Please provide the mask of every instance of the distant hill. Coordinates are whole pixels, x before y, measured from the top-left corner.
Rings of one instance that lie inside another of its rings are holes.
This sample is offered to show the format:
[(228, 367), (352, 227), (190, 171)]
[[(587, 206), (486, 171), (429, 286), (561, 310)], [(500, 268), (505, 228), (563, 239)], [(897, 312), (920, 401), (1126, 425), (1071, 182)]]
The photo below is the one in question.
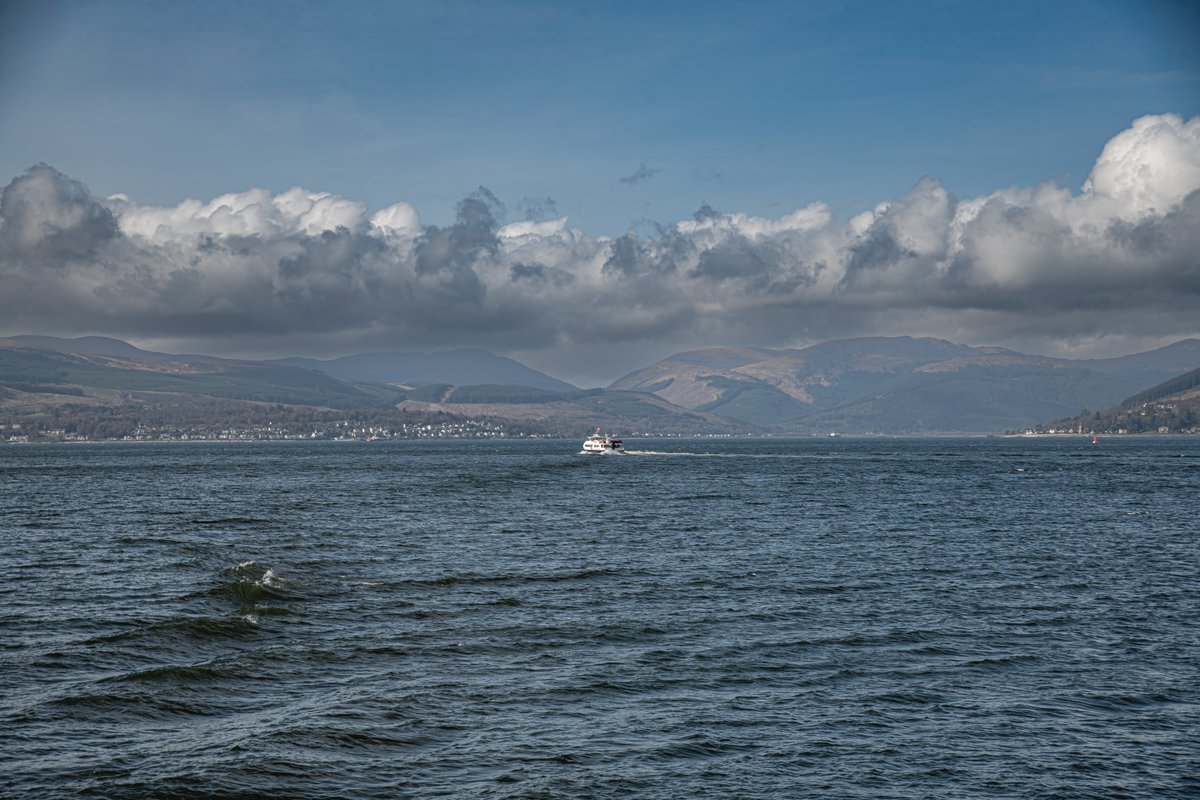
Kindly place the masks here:
[(163, 361), (218, 362), (224, 360), (214, 356), (169, 354), (144, 350), (121, 340), (106, 337), (92, 336), (72, 338), (32, 335), (22, 335), (0, 339), (0, 347), (7, 346), (25, 347), (73, 354), (109, 356), (139, 361)]
[(1117, 402), (1121, 398), (1200, 364), (1200, 341), (1189, 340), (1147, 353), (1113, 359), (1078, 361), (1025, 354), (1000, 348), (977, 348), (936, 339), (872, 337), (829, 342), (802, 349), (774, 350), (719, 348), (677, 354), (614, 381), (610, 388), (651, 392), (687, 408), (719, 414), (763, 428), (791, 432), (994, 432), (1025, 427), (1053, 416)]
[(1083, 431), (1090, 433), (1120, 434), (1125, 433), (1200, 433), (1200, 368), (1168, 380), (1125, 399), (1115, 406), (1051, 421), (1034, 427), (1037, 432)]
[(802, 349), (714, 348), (680, 353), (626, 375), (605, 390), (584, 391), (506, 358), (480, 350), (459, 350), (442, 353), (374, 353), (329, 360), (297, 359), (264, 362), (151, 352), (112, 338), (18, 336), (0, 340), (0, 412), (25, 418), (50, 408), (113, 407), (123, 404), (264, 403), (323, 409), (405, 409), (519, 421), (537, 430), (579, 435), (599, 424), (618, 433), (988, 433), (1028, 429), (1048, 419), (1065, 419), (1083, 409), (1105, 409), (1137, 400), (1138, 428), (1159, 405), (1190, 409), (1187, 391), (1197, 391), (1192, 373), (1200, 362), (1200, 340), (1187, 340), (1153, 351), (1110, 359), (1072, 360), (1025, 354), (1001, 348), (968, 346), (937, 339), (872, 337), (829, 342)]
[(423, 413), (440, 411), (463, 417), (483, 417), (538, 424), (545, 430), (569, 436), (584, 436), (597, 425), (621, 437), (641, 433), (680, 434), (743, 434), (755, 431), (752, 425), (705, 412), (686, 409), (649, 393), (599, 389), (561, 393), (533, 390), (520, 387), (487, 385), (455, 387), (445, 384), (410, 389), (401, 405), (402, 409)]
[(1126, 399), (1121, 405), (1125, 407), (1164, 401), (1191, 400), (1200, 397), (1200, 367), (1182, 375), (1175, 377)]
[(300, 358), (281, 359), (272, 363), (318, 370), (339, 379), (416, 386), (434, 384), (468, 385), (483, 384), (511, 385), (565, 392), (579, 391), (577, 387), (526, 366), (514, 360), (479, 349), (459, 349), (445, 352), (423, 353), (389, 352), (360, 354), (327, 360)]
[(160, 354), (142, 350), (124, 341), (105, 337), (91, 336), (69, 339), (49, 336), (31, 335), (19, 335), (0, 340), (0, 347), (6, 344), (59, 352), (143, 359), (156, 357)]
[[(40, 406), (55, 406), (66, 402), (108, 405), (126, 402), (177, 402), (191, 398), (204, 398), (336, 408), (375, 408), (392, 406), (400, 394), (381, 385), (358, 384), (336, 379), (318, 371), (282, 365), (199, 356), (179, 356), (146, 352), (122, 342), (91, 337), (81, 340), (57, 340), (46, 337), (13, 337), (0, 340), (0, 407), (35, 410)], [(72, 353), (37, 345), (77, 349)]]
[[(601, 390), (583, 391), (511, 361), (478, 350), (419, 356), (409, 361), (406, 373), (391, 372), (405, 367), (404, 353), (339, 359), (333, 371), (345, 374), (370, 374), (372, 365), (390, 376), (405, 374), (409, 387), (343, 379), (303, 365), (331, 363), (300, 359), (283, 362), (262, 362), (154, 353), (114, 339), (87, 337), (77, 339), (24, 336), (0, 339), (0, 415), (15, 421), (69, 408), (74, 415), (87, 414), (83, 409), (144, 408), (205, 408), (208, 415), (224, 411), (238, 416), (248, 404), (274, 404), (322, 409), (390, 410), (514, 421), (529, 429), (581, 437), (598, 424), (624, 435), (640, 432), (675, 433), (747, 432), (752, 426), (674, 405), (652, 394)], [(478, 382), (478, 378), (490, 374), (528, 382), (524, 385)], [(456, 378), (473, 377), (462, 385), (427, 381), (434, 377)]]
[(1155, 350), (1114, 358), (1081, 360), (1076, 362), (1079, 366), (1120, 377), (1142, 387), (1154, 385), (1192, 369), (1200, 365), (1200, 339), (1186, 339)]
[[(445, 383), (456, 385), (492, 384), (521, 386), (564, 392), (579, 391), (578, 387), (552, 377), (509, 358), (493, 354), (485, 350), (464, 348), (450, 351), (427, 353), (385, 352), (360, 354), (325, 360), (298, 357), (260, 361), (255, 363), (316, 370), (343, 381), (397, 384), (412, 386)], [(31, 335), (22, 335), (0, 340), (0, 345), (22, 346), (71, 354), (108, 356), (145, 362), (182, 361), (193, 363), (226, 363), (235, 360), (203, 355), (177, 355), (144, 350), (121, 340), (96, 336), (71, 338)]]

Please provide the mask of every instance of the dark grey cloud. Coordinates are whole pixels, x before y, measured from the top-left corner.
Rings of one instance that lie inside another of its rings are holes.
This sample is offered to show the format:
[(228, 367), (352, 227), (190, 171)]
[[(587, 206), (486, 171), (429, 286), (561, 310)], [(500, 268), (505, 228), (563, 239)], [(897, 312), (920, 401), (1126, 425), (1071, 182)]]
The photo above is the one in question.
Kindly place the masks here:
[(862, 273), (873, 271), (882, 271), (899, 264), (903, 261), (917, 257), (917, 253), (903, 244), (894, 225), (885, 218), (872, 225), (868, 231), (851, 243), (847, 250), (846, 272), (842, 282), (843, 287), (849, 287), (859, 280)]
[(550, 197), (530, 197), (526, 196), (517, 206), (518, 210), (526, 221), (541, 222), (556, 219), (560, 216), (556, 200)]
[(526, 263), (517, 262), (512, 265), (510, 272), (513, 282), (525, 281), (531, 284), (551, 284), (562, 287), (571, 283), (576, 279), (573, 274), (565, 270), (536, 263), (524, 264)]
[(694, 173), (696, 177), (702, 180), (709, 180), (721, 183), (725, 182), (726, 176), (721, 172), (710, 165), (705, 165), (696, 169)]
[(612, 242), (609, 255), (604, 263), (603, 268), (606, 273), (615, 274), (627, 277), (637, 276), (653, 271), (654, 260), (651, 248), (632, 234), (625, 234)]
[(738, 280), (746, 282), (749, 289), (759, 291), (765, 290), (773, 277), (781, 274), (781, 253), (773, 241), (753, 242), (742, 235), (733, 235), (700, 253), (696, 266), (691, 273), (694, 277), (721, 282)]
[(37, 265), (53, 268), (67, 262), (95, 258), (99, 248), (119, 235), (117, 221), (110, 210), (94, 199), (83, 184), (64, 175), (48, 165), (39, 164), (9, 183), (0, 195), (0, 250), (11, 265), (29, 267)]
[(503, 214), (503, 205), (483, 186), (474, 193), (458, 203), (456, 224), (447, 228), (427, 227), (416, 244), (415, 259), (415, 272), (417, 277), (434, 290), (436, 301), (448, 309), (460, 309), (465, 305), (481, 306), (488, 289), (474, 269), (481, 260), (496, 258), (500, 244), (495, 232), (497, 214)]
[(659, 168), (649, 168), (645, 162), (642, 161), (638, 169), (628, 176), (619, 178), (619, 182), (632, 186), (648, 181), (662, 170)]

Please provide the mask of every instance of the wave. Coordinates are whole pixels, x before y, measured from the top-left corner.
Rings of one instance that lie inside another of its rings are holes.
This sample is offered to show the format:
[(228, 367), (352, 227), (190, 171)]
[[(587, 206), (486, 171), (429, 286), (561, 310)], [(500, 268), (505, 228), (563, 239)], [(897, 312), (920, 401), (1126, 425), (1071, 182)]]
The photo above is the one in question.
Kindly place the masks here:
[(116, 643), (148, 637), (179, 638), (202, 640), (232, 638), (237, 638), (257, 633), (256, 621), (249, 618), (251, 615), (228, 617), (217, 617), (200, 615), (192, 616), (181, 615), (158, 621), (129, 630), (103, 635), (87, 641), (92, 644)]
[(325, 749), (332, 747), (342, 750), (353, 749), (394, 751), (425, 748), (444, 743), (448, 737), (448, 733), (435, 729), (420, 729), (408, 731), (383, 731), (351, 730), (319, 725), (306, 725), (271, 733), (268, 738), (273, 742), (302, 747)]
[(247, 561), (222, 571), (223, 581), (208, 589), (190, 593), (184, 599), (193, 599), (198, 597), (217, 598), (227, 600), (240, 610), (261, 610), (265, 602), (286, 600), (290, 596), (286, 589), (287, 583), (276, 574), (273, 569), (265, 568), (253, 561)]
[(700, 734), (693, 734), (680, 741), (655, 749), (649, 756), (650, 760), (663, 761), (682, 759), (703, 759), (727, 756), (735, 753), (751, 751), (760, 747), (761, 743), (735, 743), (719, 740)]
[(593, 568), (572, 572), (544, 574), (508, 574), (490, 575), (471, 573), (459, 575), (449, 575), (436, 578), (422, 579), (409, 579), (401, 582), (405, 585), (417, 587), (449, 587), (465, 585), (517, 585), (564, 582), (586, 580), (617, 575), (616, 571), (600, 568)]
[(73, 719), (94, 715), (103, 720), (110, 720), (113, 714), (151, 719), (165, 719), (177, 717), (192, 717), (214, 713), (215, 707), (210, 704), (199, 703), (197, 698), (185, 699), (178, 694), (148, 689), (130, 691), (127, 687), (119, 692), (98, 691), (69, 694), (46, 701), (39, 706), (39, 713), (48, 713), (52, 716), (67, 716)]
[(1127, 713), (1182, 702), (1178, 696), (1159, 691), (1138, 694), (1118, 693), (1090, 693), (1062, 699), (1062, 704), (1068, 707), (1108, 713)]
[(224, 680), (235, 676), (236, 672), (227, 666), (213, 662), (205, 662), (191, 665), (165, 665), (152, 667), (100, 679), (97, 683), (126, 682), (171, 683), (186, 685), (208, 683)]
[(862, 699), (869, 704), (902, 705), (914, 705), (923, 706), (934, 705), (945, 701), (945, 696), (940, 693), (924, 689), (913, 689), (911, 690), (895, 690), (867, 695)]
[(761, 460), (769, 459), (778, 460), (789, 460), (820, 461), (827, 460), (831, 457), (826, 453), (815, 452), (809, 453), (768, 453), (722, 452), (662, 451), (653, 450), (624, 450), (623, 453), (627, 455), (664, 457), (682, 457)]
[(1011, 654), (1013, 655), (985, 657), (967, 661), (965, 666), (986, 671), (996, 671), (1040, 660), (1039, 656), (1032, 654)]

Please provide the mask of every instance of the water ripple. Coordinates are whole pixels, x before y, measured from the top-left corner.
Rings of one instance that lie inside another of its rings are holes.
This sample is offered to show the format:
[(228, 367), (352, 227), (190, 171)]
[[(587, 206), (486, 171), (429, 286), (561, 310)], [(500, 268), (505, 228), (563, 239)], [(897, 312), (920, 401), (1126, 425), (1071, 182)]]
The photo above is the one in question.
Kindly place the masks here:
[(0, 531), (0, 796), (7, 798), (390, 798), (394, 797), (591, 798), (965, 797), (1186, 798), (1200, 794), (1195, 742), (1200, 711), (1200, 554), (1193, 525), (1200, 488), (1200, 440), (1107, 441), (1102, 450), (1064, 440), (839, 440), (648, 442), (631, 458), (591, 459), (555, 442), (409, 444), (367, 449), (305, 444), (0, 449), (7, 503)]

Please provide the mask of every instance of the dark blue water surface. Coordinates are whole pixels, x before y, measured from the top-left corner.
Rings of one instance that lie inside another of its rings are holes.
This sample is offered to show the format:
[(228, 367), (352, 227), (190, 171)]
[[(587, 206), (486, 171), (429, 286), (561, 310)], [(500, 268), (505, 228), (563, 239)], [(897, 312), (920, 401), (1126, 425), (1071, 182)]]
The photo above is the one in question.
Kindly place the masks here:
[(949, 797), (1170, 798), (1200, 797), (1200, 439), (1066, 439), (631, 441), (629, 455), (581, 456), (578, 442), (229, 444), (10, 446), (0, 450), (0, 796), (8, 798), (384, 798), (388, 797), (637, 798)]

